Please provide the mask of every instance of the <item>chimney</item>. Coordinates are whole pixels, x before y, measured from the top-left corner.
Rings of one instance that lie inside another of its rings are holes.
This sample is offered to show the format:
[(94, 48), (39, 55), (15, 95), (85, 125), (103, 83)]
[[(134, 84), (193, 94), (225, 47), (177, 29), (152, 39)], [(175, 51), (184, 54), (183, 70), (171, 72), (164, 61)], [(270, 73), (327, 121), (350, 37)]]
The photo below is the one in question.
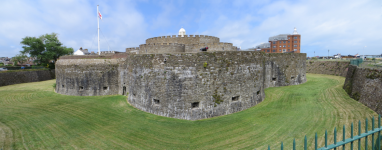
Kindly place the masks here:
[(82, 50), (82, 47), (80, 47), (80, 50)]

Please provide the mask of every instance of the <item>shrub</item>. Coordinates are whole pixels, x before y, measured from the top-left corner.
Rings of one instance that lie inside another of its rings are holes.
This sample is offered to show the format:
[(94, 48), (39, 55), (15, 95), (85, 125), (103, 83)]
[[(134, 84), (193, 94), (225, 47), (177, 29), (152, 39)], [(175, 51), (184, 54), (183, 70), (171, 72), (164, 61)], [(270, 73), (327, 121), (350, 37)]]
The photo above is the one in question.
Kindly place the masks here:
[(54, 90), (56, 87), (56, 83), (54, 83), (53, 86)]

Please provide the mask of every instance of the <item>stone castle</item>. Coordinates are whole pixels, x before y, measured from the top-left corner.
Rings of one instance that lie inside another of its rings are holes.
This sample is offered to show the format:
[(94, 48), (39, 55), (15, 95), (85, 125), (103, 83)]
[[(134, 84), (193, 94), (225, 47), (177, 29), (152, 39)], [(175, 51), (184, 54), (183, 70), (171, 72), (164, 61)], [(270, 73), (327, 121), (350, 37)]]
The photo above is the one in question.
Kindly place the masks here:
[[(127, 99), (130, 104), (138, 109), (157, 115), (188, 120), (196, 120), (229, 114), (247, 109), (263, 101), (265, 97), (264, 89), (270, 87), (294, 85), (306, 82), (305, 58), (307, 54), (301, 53), (284, 53), (267, 54), (263, 52), (249, 51), (237, 51), (237, 48), (230, 43), (221, 43), (218, 37), (200, 35), (188, 36), (184, 33), (177, 36), (158, 37), (147, 39), (146, 43), (134, 48), (127, 48), (125, 53), (111, 53), (107, 55), (73, 56), (62, 56), (56, 63), (56, 92), (61, 94), (83, 96), (110, 95), (128, 95)], [(208, 47), (207, 52), (201, 52), (200, 48)]]

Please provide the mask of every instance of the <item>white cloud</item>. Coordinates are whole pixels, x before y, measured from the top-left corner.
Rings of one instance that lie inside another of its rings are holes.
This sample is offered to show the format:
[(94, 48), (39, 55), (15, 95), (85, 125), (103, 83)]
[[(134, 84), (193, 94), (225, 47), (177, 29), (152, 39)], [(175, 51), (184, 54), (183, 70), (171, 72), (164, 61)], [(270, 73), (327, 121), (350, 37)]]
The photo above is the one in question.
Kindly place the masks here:
[[(73, 0), (53, 1), (48, 0), (34, 1), (28, 1), (14, 0), (12, 1), (1, 1), (0, 4), (4, 8), (0, 10), (0, 16), (2, 20), (0, 24), (0, 52), (0, 56), (5, 56), (12, 57), (17, 54), (21, 49), (20, 41), (27, 36), (38, 36), (53, 32), (58, 33), (59, 39), (66, 47), (71, 47), (75, 50), (81, 47), (91, 49), (94, 45), (94, 38), (97, 34), (96, 4), (90, 2)], [(104, 15), (103, 19), (100, 23), (100, 27), (103, 34), (100, 33), (101, 45), (101, 50), (107, 50), (110, 43), (110, 49), (123, 52), (126, 47), (137, 46), (137, 43), (142, 43), (147, 35), (145, 28), (147, 28), (143, 15), (134, 8), (135, 3), (127, 2), (107, 2), (100, 1), (100, 12)], [(10, 45), (17, 45), (15, 49), (9, 49)], [(96, 46), (93, 50), (97, 50)]]

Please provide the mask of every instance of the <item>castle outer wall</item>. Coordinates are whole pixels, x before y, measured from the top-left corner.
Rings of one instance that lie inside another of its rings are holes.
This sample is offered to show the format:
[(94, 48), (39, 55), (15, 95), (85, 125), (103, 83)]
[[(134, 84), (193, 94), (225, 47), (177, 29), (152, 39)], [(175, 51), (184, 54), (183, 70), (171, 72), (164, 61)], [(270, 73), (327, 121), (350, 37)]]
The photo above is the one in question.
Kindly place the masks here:
[(180, 119), (195, 120), (229, 114), (247, 109), (263, 101), (265, 97), (264, 93), (264, 89), (270, 87), (294, 85), (300, 84), (306, 82), (305, 72), (306, 54), (288, 53), (290, 54), (267, 54), (259, 52), (239, 51), (221, 51), (217, 52), (182, 53), (160, 54), (149, 54), (127, 55), (127, 57), (122, 59), (59, 59), (56, 64), (56, 71), (57, 81), (56, 91), (61, 94), (72, 95), (90, 96), (95, 95), (113, 95), (115, 94), (128, 95), (128, 100), (131, 105), (141, 110), (158, 115)]
[(200, 52), (200, 49), (207, 47), (209, 52), (220, 51), (237, 51), (237, 47), (231, 43), (227, 43), (221, 42), (220, 43), (219, 38), (211, 36), (199, 35), (184, 35), (184, 37), (174, 35), (172, 36), (166, 36), (150, 38), (146, 40), (146, 44), (142, 44), (138, 47), (126, 48), (126, 53), (141, 54), (150, 54), (173, 53), (177, 53), (181, 52), (186, 53), (195, 53)]

